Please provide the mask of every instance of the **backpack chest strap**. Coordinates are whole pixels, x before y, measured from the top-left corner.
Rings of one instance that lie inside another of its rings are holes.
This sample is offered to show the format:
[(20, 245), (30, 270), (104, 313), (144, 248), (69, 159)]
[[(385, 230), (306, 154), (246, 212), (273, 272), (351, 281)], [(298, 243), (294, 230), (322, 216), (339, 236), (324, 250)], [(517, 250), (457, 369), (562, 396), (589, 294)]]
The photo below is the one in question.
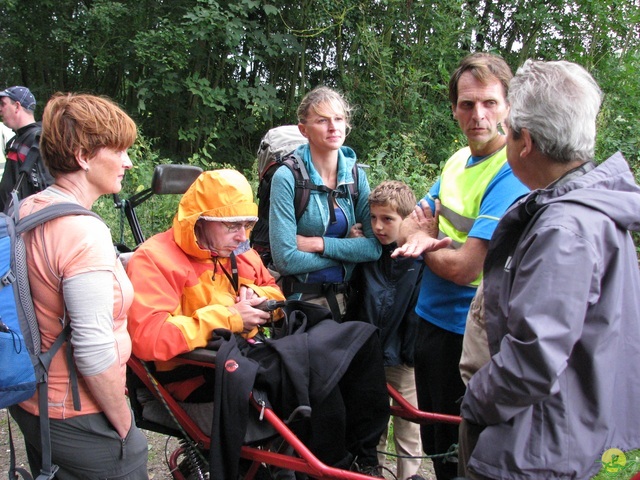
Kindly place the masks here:
[(334, 199), (339, 198), (348, 198), (348, 193), (337, 189), (332, 189), (324, 185), (318, 185), (314, 184), (309, 181), (305, 180), (301, 180), (296, 182), (296, 187), (302, 188), (306, 188), (311, 190), (319, 191), (327, 194), (327, 199), (328, 207), (330, 218), (330, 223), (334, 224), (337, 222), (333, 204)]

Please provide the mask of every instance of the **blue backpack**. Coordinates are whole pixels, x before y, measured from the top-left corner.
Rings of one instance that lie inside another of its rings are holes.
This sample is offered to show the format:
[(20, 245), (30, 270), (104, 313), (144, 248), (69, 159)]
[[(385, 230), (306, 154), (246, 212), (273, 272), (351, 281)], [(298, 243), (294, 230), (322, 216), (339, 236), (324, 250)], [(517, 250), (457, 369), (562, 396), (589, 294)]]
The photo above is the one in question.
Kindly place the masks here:
[[(25, 249), (22, 234), (42, 224), (59, 217), (69, 215), (90, 215), (100, 218), (97, 214), (86, 209), (82, 206), (70, 203), (59, 203), (44, 208), (37, 212), (20, 219), (17, 208), (10, 214), (0, 213), (0, 400), (0, 409), (15, 405), (32, 397), (38, 388), (43, 455), (42, 471), (38, 479), (53, 478), (58, 467), (51, 465), (50, 437), (47, 398), (47, 374), (49, 366), (55, 354), (70, 336), (70, 326), (66, 326), (47, 352), (42, 352), (40, 333), (31, 296), (27, 268)], [(80, 408), (74, 369), (70, 367), (74, 389), (74, 407)], [(13, 446), (11, 444), (11, 474), (18, 470), (26, 479), (31, 477), (22, 469), (15, 469)], [(13, 205), (18, 205), (17, 195), (13, 193)], [(67, 349), (68, 356), (71, 357), (71, 349)], [(69, 357), (69, 366), (74, 365)]]

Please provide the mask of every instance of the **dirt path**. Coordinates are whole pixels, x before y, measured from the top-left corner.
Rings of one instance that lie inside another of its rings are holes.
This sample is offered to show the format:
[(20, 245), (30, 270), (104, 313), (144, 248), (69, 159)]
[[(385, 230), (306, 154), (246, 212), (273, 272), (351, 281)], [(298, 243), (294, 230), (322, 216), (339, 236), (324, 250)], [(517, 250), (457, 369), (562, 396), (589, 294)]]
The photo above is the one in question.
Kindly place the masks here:
[[(171, 480), (171, 476), (168, 468), (166, 464), (165, 456), (174, 450), (178, 445), (176, 439), (174, 438), (148, 431), (145, 431), (149, 442), (149, 459), (148, 464), (149, 478), (152, 480)], [(9, 467), (10, 452), (9, 445), (9, 435), (7, 423), (7, 414), (6, 410), (0, 410), (0, 478), (6, 478), (6, 473)], [(28, 469), (27, 462), (22, 436), (16, 423), (12, 420), (11, 425), (14, 440), (14, 444), (16, 448), (16, 463)], [(419, 473), (426, 480), (434, 480), (435, 478), (430, 460), (425, 460)], [(393, 461), (388, 461), (385, 466), (394, 472), (395, 468)], [(389, 473), (385, 475), (387, 479), (394, 479), (395, 477)]]

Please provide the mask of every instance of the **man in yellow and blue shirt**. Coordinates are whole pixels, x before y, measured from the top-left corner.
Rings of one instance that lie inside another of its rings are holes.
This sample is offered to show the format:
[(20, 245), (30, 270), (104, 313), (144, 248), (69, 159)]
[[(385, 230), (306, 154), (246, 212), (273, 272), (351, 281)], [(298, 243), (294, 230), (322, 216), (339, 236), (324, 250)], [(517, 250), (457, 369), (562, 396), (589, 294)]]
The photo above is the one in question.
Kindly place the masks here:
[[(490, 238), (500, 218), (511, 204), (528, 190), (513, 174), (506, 160), (506, 140), (501, 127), (508, 110), (506, 99), (512, 72), (502, 58), (493, 54), (477, 53), (464, 58), (450, 79), (449, 92), (453, 114), (470, 145), (455, 153), (446, 163), (440, 177), (414, 212), (403, 224), (401, 236), (406, 242), (397, 250), (396, 255), (422, 256), (426, 265), (416, 310), (421, 319), (417, 334), (414, 360), (419, 409), (428, 411), (458, 415), (459, 411), (458, 399), (465, 393), (458, 367), (468, 310), (482, 276), (482, 269)], [(458, 426), (441, 424), (422, 426), (423, 448), (427, 454), (444, 453), (458, 441)], [(435, 460), (434, 467), (438, 480), (456, 478), (456, 462)], [(424, 251), (431, 237), (419, 227), (429, 223), (430, 234), (453, 239), (449, 248)]]

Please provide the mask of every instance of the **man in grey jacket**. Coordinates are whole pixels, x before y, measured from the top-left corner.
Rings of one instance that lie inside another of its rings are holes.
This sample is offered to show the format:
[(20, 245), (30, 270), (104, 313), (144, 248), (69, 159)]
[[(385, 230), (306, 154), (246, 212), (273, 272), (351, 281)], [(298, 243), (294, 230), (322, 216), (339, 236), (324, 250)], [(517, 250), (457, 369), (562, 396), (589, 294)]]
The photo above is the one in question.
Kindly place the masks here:
[(468, 463), (466, 477), (474, 479), (580, 479), (592, 477), (606, 462), (613, 462), (612, 450), (625, 452), (640, 447), (640, 381), (632, 366), (640, 365), (640, 277), (637, 254), (630, 232), (640, 230), (640, 190), (627, 164), (619, 152), (598, 166), (593, 163), (597, 116), (602, 94), (592, 77), (579, 65), (566, 62), (541, 62), (528, 60), (518, 71), (510, 85), (507, 141), (508, 159), (515, 175), (533, 191), (505, 213), (492, 238), (484, 268), (486, 323), (491, 360), (470, 379), (460, 412), (468, 422), (484, 427)]

